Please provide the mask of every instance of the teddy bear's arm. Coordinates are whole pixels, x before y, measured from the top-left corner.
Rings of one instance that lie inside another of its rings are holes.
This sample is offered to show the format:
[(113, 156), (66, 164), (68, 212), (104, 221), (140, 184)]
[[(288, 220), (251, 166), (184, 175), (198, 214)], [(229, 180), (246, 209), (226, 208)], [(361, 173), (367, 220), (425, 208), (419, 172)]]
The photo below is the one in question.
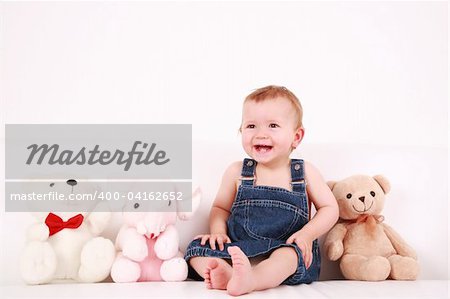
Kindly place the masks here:
[(339, 223), (332, 228), (328, 234), (324, 243), (325, 251), (327, 255), (330, 260), (334, 261), (338, 259), (342, 256), (344, 250), (343, 245), (343, 240), (347, 232), (347, 228), (345, 224)]
[(35, 223), (30, 226), (27, 231), (27, 239), (30, 241), (45, 241), (48, 239), (49, 235), (49, 230), (48, 226), (44, 223)]
[(122, 254), (126, 257), (134, 261), (141, 262), (148, 254), (148, 249), (145, 237), (138, 233), (136, 229), (132, 227), (128, 227), (124, 226), (120, 230), (117, 236), (115, 246), (117, 250), (122, 250)]
[(157, 239), (154, 248), (157, 257), (163, 260), (167, 260), (176, 256), (179, 250), (179, 236), (177, 230), (174, 225), (169, 225), (164, 232), (161, 233)]
[(416, 259), (417, 259), (417, 257), (416, 253), (413, 248), (408, 245), (395, 230), (386, 224), (383, 223), (383, 225), (384, 231), (399, 255), (404, 256), (410, 257)]
[(88, 226), (90, 230), (94, 235), (98, 235), (103, 231), (104, 231), (111, 217), (111, 212), (91, 212), (87, 220)]
[(106, 228), (110, 220), (112, 215), (111, 210), (106, 202), (99, 202), (95, 207), (88, 216), (87, 218), (87, 222), (89, 230), (95, 235), (98, 235), (103, 232)]

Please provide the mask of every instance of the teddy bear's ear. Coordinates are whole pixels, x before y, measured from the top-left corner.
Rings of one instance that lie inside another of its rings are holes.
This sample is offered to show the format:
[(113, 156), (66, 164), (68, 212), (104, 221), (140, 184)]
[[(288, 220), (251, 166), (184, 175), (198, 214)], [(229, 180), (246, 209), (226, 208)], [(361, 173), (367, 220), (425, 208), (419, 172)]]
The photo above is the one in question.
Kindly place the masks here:
[(381, 175), (376, 175), (372, 178), (374, 178), (376, 182), (380, 185), (386, 195), (390, 190), (391, 188), (390, 183), (387, 178)]
[(327, 184), (328, 186), (331, 190), (332, 191), (336, 183), (336, 181), (328, 181)]

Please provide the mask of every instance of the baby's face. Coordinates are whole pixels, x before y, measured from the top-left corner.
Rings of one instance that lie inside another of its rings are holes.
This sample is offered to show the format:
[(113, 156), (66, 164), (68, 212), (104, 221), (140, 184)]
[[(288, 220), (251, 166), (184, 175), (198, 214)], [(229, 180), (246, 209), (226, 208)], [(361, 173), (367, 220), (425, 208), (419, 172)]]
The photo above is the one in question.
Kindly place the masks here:
[(247, 154), (259, 163), (270, 164), (288, 159), (291, 152), (300, 142), (303, 135), (302, 129), (296, 129), (296, 114), (293, 106), (286, 98), (279, 98), (275, 99), (268, 99), (260, 102), (248, 101), (243, 105), (243, 117), (241, 130), (242, 132), (242, 141), (243, 147)]

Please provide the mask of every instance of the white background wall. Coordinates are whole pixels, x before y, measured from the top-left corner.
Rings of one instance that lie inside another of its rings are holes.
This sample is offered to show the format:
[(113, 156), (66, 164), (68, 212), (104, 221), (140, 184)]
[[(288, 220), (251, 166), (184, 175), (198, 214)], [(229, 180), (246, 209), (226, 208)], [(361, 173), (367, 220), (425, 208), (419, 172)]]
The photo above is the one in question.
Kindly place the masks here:
[[(245, 2), (113, 3), (4, 3), (0, 4), (1, 29), (0, 44), (1, 123), (141, 123), (193, 123), (194, 139), (237, 143), (242, 99), (255, 88), (270, 84), (286, 85), (301, 99), (304, 108), (306, 133), (304, 142), (313, 144), (327, 143), (390, 145), (418, 147), (448, 148), (448, 25), (448, 8), (446, 2), (367, 2), (363, 3), (345, 2)], [(17, 217), (2, 212), (2, 248), (12, 236), (11, 227)], [(0, 265), (16, 272), (10, 258), (4, 254)], [(23, 234), (19, 225), (14, 228), (16, 236)], [(446, 197), (439, 201), (448, 207)], [(3, 170), (4, 158), (0, 161)], [(3, 198), (3, 183), (0, 190)]]

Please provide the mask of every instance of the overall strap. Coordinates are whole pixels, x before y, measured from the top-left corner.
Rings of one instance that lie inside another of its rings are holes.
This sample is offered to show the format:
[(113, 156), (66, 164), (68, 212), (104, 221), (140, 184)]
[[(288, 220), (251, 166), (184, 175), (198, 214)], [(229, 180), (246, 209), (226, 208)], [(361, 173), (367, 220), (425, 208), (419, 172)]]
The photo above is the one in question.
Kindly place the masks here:
[(297, 192), (301, 192), (305, 193), (306, 191), (306, 184), (304, 170), (304, 161), (301, 159), (292, 159), (291, 162), (291, 183), (293, 191)]
[(250, 186), (254, 185), (255, 175), (255, 171), (257, 162), (253, 159), (245, 158), (243, 162), (242, 170), (241, 175), (241, 184), (244, 185), (250, 185)]

